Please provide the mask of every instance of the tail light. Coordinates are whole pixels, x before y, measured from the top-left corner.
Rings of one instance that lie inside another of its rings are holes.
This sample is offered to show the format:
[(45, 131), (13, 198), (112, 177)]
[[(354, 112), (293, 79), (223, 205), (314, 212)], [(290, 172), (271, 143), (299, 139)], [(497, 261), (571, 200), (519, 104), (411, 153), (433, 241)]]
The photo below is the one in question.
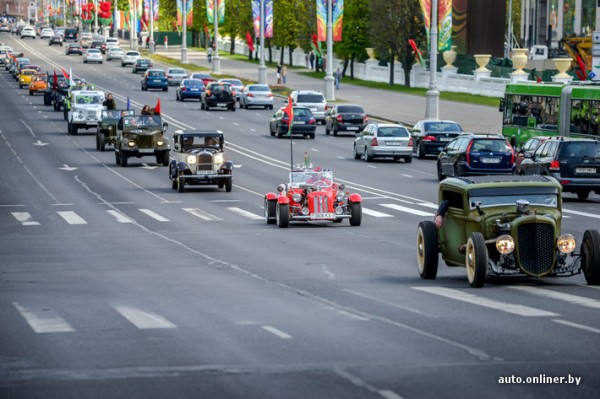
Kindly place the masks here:
[(367, 115), (364, 115), (363, 118), (363, 124), (366, 124), (367, 123), (369, 119)]
[(210, 90), (206, 90), (206, 95), (209, 96), (211, 95), (211, 91)]
[(337, 115), (336, 119), (338, 123), (339, 122), (341, 123), (343, 122), (343, 118), (342, 115)]
[(511, 147), (510, 146), (511, 150), (511, 165), (513, 165), (515, 161), (515, 152), (513, 148)]
[(268, 95), (269, 98), (273, 97), (273, 95), (274, 94), (270, 93)]
[(560, 161), (556, 160), (552, 160), (554, 161), (551, 161), (549, 168), (552, 171), (560, 171)]
[(468, 146), (466, 150), (466, 160), (469, 165), (470, 163), (470, 152), (473, 145), (474, 141), (471, 141)]
[(254, 97), (254, 94), (252, 93), (247, 93), (247, 97)]
[(436, 137), (435, 136), (427, 135), (422, 138), (422, 141), (436, 141)]
[(370, 143), (371, 146), (373, 147), (378, 146), (378, 143), (377, 138), (373, 138)]
[(316, 120), (314, 117), (310, 119), (309, 122), (310, 125), (316, 124)]
[(182, 87), (181, 90), (183, 92), (187, 91), (186, 90), (186, 87)]
[(413, 140), (414, 139), (410, 138), (408, 143), (408, 147), (412, 147), (414, 144), (413, 145)]

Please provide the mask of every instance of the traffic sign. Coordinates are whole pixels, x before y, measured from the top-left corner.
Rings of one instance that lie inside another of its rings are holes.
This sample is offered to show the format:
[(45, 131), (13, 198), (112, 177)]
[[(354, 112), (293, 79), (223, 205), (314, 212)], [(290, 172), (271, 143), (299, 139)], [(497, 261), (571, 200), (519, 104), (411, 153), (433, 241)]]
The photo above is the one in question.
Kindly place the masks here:
[(600, 31), (594, 31), (592, 35), (592, 43), (597, 44), (595, 43), (600, 43)]

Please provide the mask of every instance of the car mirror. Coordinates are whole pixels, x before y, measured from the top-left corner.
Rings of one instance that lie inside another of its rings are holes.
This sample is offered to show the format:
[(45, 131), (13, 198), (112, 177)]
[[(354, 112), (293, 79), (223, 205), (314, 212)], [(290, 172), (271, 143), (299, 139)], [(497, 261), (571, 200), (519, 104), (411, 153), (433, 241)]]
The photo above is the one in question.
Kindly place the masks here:
[(165, 132), (166, 132), (168, 128), (168, 124), (167, 122), (163, 122), (162, 127), (162, 131)]

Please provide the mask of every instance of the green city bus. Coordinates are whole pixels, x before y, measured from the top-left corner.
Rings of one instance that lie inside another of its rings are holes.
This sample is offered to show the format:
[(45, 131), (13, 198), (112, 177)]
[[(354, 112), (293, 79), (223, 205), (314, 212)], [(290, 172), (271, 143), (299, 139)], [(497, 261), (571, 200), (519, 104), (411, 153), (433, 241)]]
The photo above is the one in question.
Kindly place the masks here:
[(499, 109), (503, 112), (503, 135), (508, 138), (513, 146), (520, 147), (530, 138), (536, 136), (563, 136), (598, 137), (600, 133), (600, 85), (590, 82), (580, 82), (568, 84), (525, 82), (507, 84), (505, 91), (505, 97), (501, 100)]

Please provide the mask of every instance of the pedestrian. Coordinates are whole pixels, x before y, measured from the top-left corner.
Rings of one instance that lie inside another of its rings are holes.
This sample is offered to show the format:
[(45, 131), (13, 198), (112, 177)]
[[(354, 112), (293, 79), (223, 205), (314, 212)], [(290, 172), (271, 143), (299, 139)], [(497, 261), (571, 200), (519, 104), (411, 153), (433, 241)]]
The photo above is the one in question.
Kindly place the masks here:
[(305, 60), (306, 68), (309, 68), (310, 64), (309, 59), (309, 53), (306, 53), (305, 56)]
[(142, 39), (141, 32), (138, 32), (138, 46), (142, 46)]
[(103, 106), (105, 106), (107, 110), (116, 110), (116, 103), (111, 93), (108, 93), (106, 98), (103, 103)]
[(207, 50), (207, 54), (208, 62), (211, 63), (212, 59), (213, 50), (212, 46), (213, 45), (209, 46)]
[(335, 80), (335, 88), (339, 90), (340, 88), (340, 82), (342, 77), (342, 73), (339, 67), (336, 70), (333, 75)]
[(310, 68), (312, 71), (314, 68), (315, 58), (315, 54), (313, 50), (311, 50), (309, 54)]
[(282, 69), (283, 67), (281, 63), (277, 65), (277, 70), (276, 75), (277, 79), (277, 83), (279, 86), (282, 82)]
[(285, 64), (282, 67), (281, 75), (282, 79), (282, 83), (285, 85), (287, 81), (287, 68)]
[(150, 38), (149, 34), (146, 39), (146, 47), (149, 48)]

